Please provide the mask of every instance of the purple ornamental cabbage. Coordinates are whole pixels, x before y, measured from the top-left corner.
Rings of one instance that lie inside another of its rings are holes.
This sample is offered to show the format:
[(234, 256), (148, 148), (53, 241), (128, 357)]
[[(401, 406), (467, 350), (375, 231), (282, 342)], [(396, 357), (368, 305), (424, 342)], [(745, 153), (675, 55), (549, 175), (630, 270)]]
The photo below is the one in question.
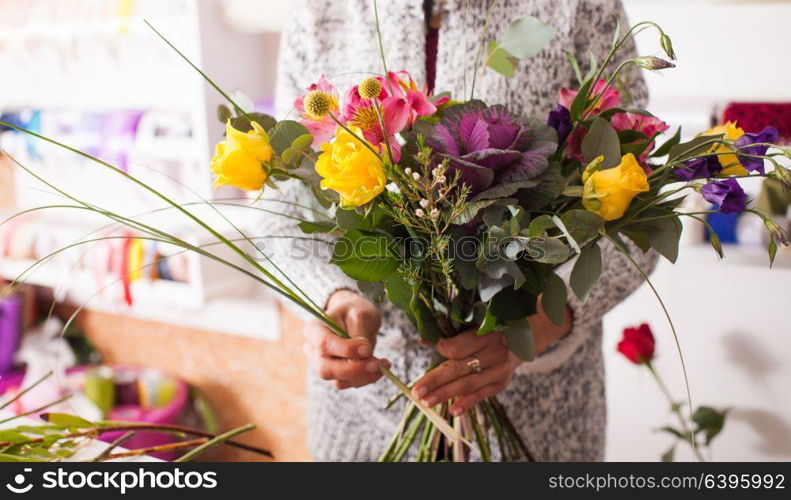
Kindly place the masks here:
[(449, 159), (449, 173), (454, 176), (459, 170), (461, 182), (470, 186), (470, 198), (476, 200), (504, 198), (513, 195), (518, 189), (536, 186), (549, 165), (548, 157), (557, 150), (556, 131), (542, 123), (525, 121), (509, 113), (503, 105), (487, 106), (478, 101), (450, 108), (445, 116), (435, 127), (427, 143), (443, 159)]

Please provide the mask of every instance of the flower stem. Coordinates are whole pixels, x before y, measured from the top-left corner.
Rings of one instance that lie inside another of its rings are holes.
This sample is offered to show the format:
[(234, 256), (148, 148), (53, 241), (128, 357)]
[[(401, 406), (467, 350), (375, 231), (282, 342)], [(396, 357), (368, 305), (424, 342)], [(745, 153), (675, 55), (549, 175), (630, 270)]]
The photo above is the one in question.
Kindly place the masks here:
[(664, 382), (650, 361), (643, 362), (652, 375), (658, 386), (670, 405), (671, 410), (677, 417), (682, 433), (690, 444), (696, 457), (700, 461), (705, 461), (699, 452), (697, 446), (691, 444), (695, 441), (694, 433), (692, 433), (682, 413), (681, 413), (679, 405), (675, 401)]

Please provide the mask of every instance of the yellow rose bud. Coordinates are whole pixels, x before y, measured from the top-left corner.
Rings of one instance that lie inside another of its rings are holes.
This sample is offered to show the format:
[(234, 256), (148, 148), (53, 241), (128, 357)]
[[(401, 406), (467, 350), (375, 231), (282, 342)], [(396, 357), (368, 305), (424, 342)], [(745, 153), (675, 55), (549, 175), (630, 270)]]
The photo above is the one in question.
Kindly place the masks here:
[[(351, 208), (363, 205), (372, 200), (384, 190), (387, 180), (381, 159), (356, 137), (345, 130), (338, 128), (334, 142), (321, 144), (322, 151), (315, 164), (316, 171), (323, 177), (321, 184), (321, 189), (330, 189), (338, 193), (340, 197), (340, 204), (342, 208)], [(358, 137), (363, 137), (359, 129), (351, 128)]]
[[(734, 122), (730, 121), (725, 124), (716, 126), (698, 135), (709, 136), (723, 135), (726, 140), (734, 141), (743, 135), (744, 131)], [(741, 165), (735, 154), (719, 154), (718, 159), (724, 170), (719, 174), (725, 176), (736, 175), (747, 175), (748, 171)], [(727, 153), (733, 151), (733, 149), (723, 144), (717, 144), (710, 149), (710, 152), (723, 153)]]
[(582, 203), (586, 209), (599, 215), (606, 221), (615, 220), (621, 218), (629, 207), (634, 197), (638, 194), (649, 190), (647, 175), (633, 154), (630, 153), (623, 157), (621, 163), (613, 168), (597, 171), (589, 175), (584, 185)]
[(372, 99), (378, 97), (382, 90), (382, 86), (380, 82), (376, 78), (370, 77), (361, 81), (358, 87), (358, 93), (362, 99)]
[(211, 160), (211, 169), (215, 177), (214, 186), (216, 188), (226, 185), (231, 185), (246, 190), (258, 190), (262, 188), (268, 176), (264, 163), (269, 162), (273, 154), (268, 135), (258, 123), (252, 122), (253, 129), (246, 133), (234, 128), (229, 121), (226, 125), (226, 137), (224, 141), (217, 144), (215, 154)]

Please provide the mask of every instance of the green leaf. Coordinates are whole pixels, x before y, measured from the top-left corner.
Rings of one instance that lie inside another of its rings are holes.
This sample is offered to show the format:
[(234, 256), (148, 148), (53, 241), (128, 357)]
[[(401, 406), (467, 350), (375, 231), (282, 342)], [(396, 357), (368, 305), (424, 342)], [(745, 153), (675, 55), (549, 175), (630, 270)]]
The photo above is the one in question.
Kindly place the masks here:
[(487, 46), (487, 54), (486, 65), (493, 70), (501, 74), (507, 78), (513, 77), (515, 73), (516, 65), (517, 60), (505, 50), (501, 48), (497, 41), (491, 41)]
[(576, 296), (583, 302), (587, 300), (588, 295), (602, 273), (602, 259), (600, 247), (595, 242), (584, 247), (575, 264), (570, 277), (570, 285)]
[(644, 253), (648, 252), (651, 247), (651, 243), (647, 231), (643, 230), (633, 229), (622, 229), (620, 233), (626, 236)]
[(277, 154), (280, 155), (296, 141), (306, 135), (310, 135), (308, 129), (300, 123), (292, 120), (284, 120), (277, 123), (269, 132), (269, 136), (271, 145)]
[(491, 300), (488, 308), (500, 323), (520, 320), (537, 313), (537, 295), (524, 289), (514, 289), (510, 287), (498, 292)]
[(567, 293), (566, 286), (563, 280), (554, 273), (548, 275), (544, 292), (542, 296), (541, 303), (543, 310), (546, 315), (554, 324), (559, 326), (563, 324), (567, 301)]
[(217, 108), (216, 115), (219, 122), (225, 125), (229, 119), (230, 120), (233, 116), (231, 110), (225, 104), (220, 104)]
[(87, 428), (94, 427), (94, 424), (80, 417), (68, 414), (60, 413), (47, 413), (40, 416), (45, 420), (50, 423), (64, 427), (71, 428)]
[(321, 233), (330, 233), (337, 227), (335, 223), (328, 222), (301, 221), (298, 225), (301, 230), (306, 234)]
[(285, 149), (281, 155), (281, 158), (285, 164), (290, 165), (300, 159), (302, 155), (311, 145), (313, 141), (313, 136), (310, 134), (305, 134), (298, 137), (292, 142), (291, 146)]
[(659, 431), (664, 432), (670, 434), (679, 439), (687, 440), (688, 438), (684, 436), (681, 431), (678, 430), (673, 427), (669, 426), (664, 426), (659, 429)]
[(437, 317), (420, 298), (418, 294), (418, 287), (413, 287), (409, 309), (411, 316), (414, 320), (414, 323), (422, 339), (435, 344), (442, 336), (442, 333), (437, 322)]
[(383, 301), (385, 293), (385, 286), (383, 281), (368, 282), (366, 281), (361, 281), (357, 283), (359, 291), (375, 304), (379, 304)]
[(675, 445), (672, 445), (666, 452), (662, 454), (661, 459), (662, 462), (674, 462)]
[(675, 133), (671, 138), (666, 141), (649, 156), (653, 158), (662, 157), (668, 155), (673, 147), (679, 144), (681, 139), (681, 127), (678, 127)]
[(711, 407), (701, 406), (692, 414), (692, 420), (697, 426), (695, 432), (705, 432), (705, 443), (708, 445), (714, 437), (719, 434), (724, 426), (727, 410), (719, 411)]
[(604, 223), (603, 219), (597, 214), (586, 210), (574, 209), (562, 214), (561, 219), (567, 231), (581, 248), (597, 237)]
[(602, 164), (603, 169), (611, 168), (620, 164), (621, 160), (621, 145), (617, 133), (609, 122), (601, 117), (597, 117), (592, 123), (590, 128), (583, 139), (581, 148), (583, 155), (588, 162), (592, 161), (599, 156), (604, 156), (604, 160)]
[(388, 299), (401, 310), (408, 311), (412, 297), (412, 288), (401, 276), (394, 274), (386, 279), (385, 284), (385, 289)]
[(525, 249), (530, 258), (538, 262), (549, 264), (559, 264), (564, 262), (572, 256), (573, 250), (559, 238), (552, 238), (536, 237), (528, 239)]
[(260, 125), (266, 132), (276, 126), (277, 122), (273, 117), (259, 113), (251, 112), (246, 115), (242, 115), (231, 119), (231, 125), (236, 129), (244, 132), (248, 132), (253, 129), (250, 121), (251, 119)]
[(493, 205), (506, 205), (515, 203), (518, 200), (512, 199), (492, 199), (490, 200), (484, 200), (467, 203), (463, 212), (453, 219), (452, 223), (458, 225), (466, 224), (475, 218), (481, 210)]
[(651, 222), (651, 230), (647, 231), (647, 237), (652, 247), (671, 262), (675, 263), (677, 259), (679, 251), (679, 242), (683, 227), (677, 216), (672, 218), (660, 219)]
[(579, 84), (581, 84), (583, 80), (582, 74), (580, 69), (579, 64), (575, 56), (571, 52), (564, 50), (565, 55), (567, 60), (572, 68)]
[(484, 319), (481, 324), (477, 331), (477, 335), (483, 335), (487, 334), (491, 332), (495, 329), (497, 322), (497, 318), (492, 312), (490, 307), (487, 307), (485, 314)]
[(347, 232), (344, 236), (338, 239), (333, 248), (333, 254), (331, 262), (337, 265), (350, 277), (359, 281), (378, 281), (388, 279), (397, 269), (401, 260), (395, 252), (394, 244), (395, 240), (389, 236), (377, 233), (370, 233), (355, 229)]
[(540, 21), (534, 17), (530, 16), (517, 19), (512, 22), (504, 35), (499, 47), (505, 50), (511, 55), (519, 59), (523, 59), (532, 57), (539, 53), (556, 34), (555, 29), (549, 25)]
[(685, 143), (678, 144), (670, 148), (668, 159), (668, 163), (674, 163), (691, 159), (699, 156), (707, 152), (718, 144), (710, 142), (714, 140), (723, 138), (722, 134), (719, 135), (699, 136)]
[(572, 102), (570, 112), (572, 120), (579, 120), (587, 105), (588, 95), (593, 82), (593, 75), (591, 74), (586, 79)]
[(535, 342), (530, 325), (527, 320), (520, 320), (507, 323), (503, 332), (509, 349), (518, 357), (524, 361), (531, 361), (535, 359)]

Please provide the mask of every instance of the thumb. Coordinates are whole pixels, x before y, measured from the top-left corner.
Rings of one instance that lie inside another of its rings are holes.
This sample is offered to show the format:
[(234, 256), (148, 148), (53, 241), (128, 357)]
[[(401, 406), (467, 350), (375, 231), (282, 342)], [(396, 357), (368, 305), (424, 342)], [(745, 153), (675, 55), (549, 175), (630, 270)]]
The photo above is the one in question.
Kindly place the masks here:
[(374, 307), (366, 307), (363, 305), (355, 305), (348, 308), (345, 320), (345, 325), (347, 329), (347, 333), (352, 337), (363, 337), (369, 340), (372, 346), (375, 344), (376, 339), (381, 323), (381, 315), (378, 309)]

